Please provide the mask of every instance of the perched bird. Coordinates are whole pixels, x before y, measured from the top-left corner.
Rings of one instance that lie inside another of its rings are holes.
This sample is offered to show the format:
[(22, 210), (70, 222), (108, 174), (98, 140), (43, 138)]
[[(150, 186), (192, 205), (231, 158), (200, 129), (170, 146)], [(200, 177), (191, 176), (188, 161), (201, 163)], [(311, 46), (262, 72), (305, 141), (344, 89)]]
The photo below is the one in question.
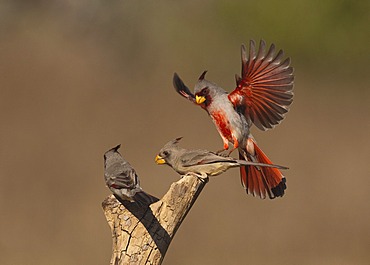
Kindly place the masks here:
[(134, 169), (128, 162), (124, 160), (118, 150), (121, 147), (118, 144), (117, 146), (107, 151), (104, 155), (104, 166), (105, 170), (104, 175), (106, 184), (116, 198), (121, 202), (128, 201), (133, 202), (137, 202), (141, 206), (148, 205), (158, 200), (158, 199), (144, 192), (140, 186), (139, 178)]
[(206, 150), (190, 150), (179, 147), (178, 144), (182, 137), (180, 137), (167, 143), (160, 151), (156, 157), (155, 160), (158, 165), (166, 164), (172, 167), (177, 172), (182, 175), (193, 173), (200, 174), (202, 178), (206, 178), (209, 176), (215, 176), (221, 174), (230, 168), (246, 166), (244, 167), (254, 166), (260, 168), (264, 167), (288, 169), (285, 167), (277, 165), (260, 163), (242, 160), (237, 160), (231, 157), (221, 156)]
[[(250, 41), (249, 55), (247, 56), (246, 48), (243, 44), (241, 48), (242, 66), (241, 77), (236, 76), (236, 88), (229, 94), (219, 86), (205, 79), (206, 70), (201, 76), (195, 86), (194, 95), (175, 72), (173, 82), (176, 90), (179, 94), (206, 110), (216, 127), (223, 141), (224, 147), (219, 152), (229, 149), (229, 142), (233, 145), (229, 153), (238, 148), (239, 158), (248, 161), (271, 164), (270, 160), (258, 146), (250, 131), (252, 124), (261, 130), (272, 129), (283, 120), (293, 100), (293, 69), (290, 65), (290, 58), (283, 60), (283, 53), (281, 49), (275, 56), (275, 45), (271, 45), (266, 53), (266, 43), (261, 40), (258, 52), (254, 41)], [(241, 178), (242, 183), (248, 193), (255, 194), (263, 198), (268, 194), (269, 198), (282, 197), (286, 188), (285, 178), (278, 168), (249, 166), (240, 168)]]

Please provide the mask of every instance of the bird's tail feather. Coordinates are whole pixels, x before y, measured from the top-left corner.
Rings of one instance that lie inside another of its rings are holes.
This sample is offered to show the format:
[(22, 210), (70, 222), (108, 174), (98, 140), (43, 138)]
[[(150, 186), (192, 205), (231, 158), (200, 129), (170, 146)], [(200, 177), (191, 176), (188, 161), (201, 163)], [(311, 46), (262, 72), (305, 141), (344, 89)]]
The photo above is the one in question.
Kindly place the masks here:
[(274, 164), (270, 164), (264, 163), (254, 162), (246, 160), (237, 160), (238, 163), (242, 165), (248, 166), (250, 165), (264, 167), (269, 167), (273, 168), (284, 169), (284, 170), (289, 169), (288, 167)]
[[(282, 197), (286, 188), (286, 180), (285, 178), (277, 167), (253, 166), (246, 166), (240, 168), (241, 180), (242, 184), (245, 188), (247, 193), (263, 198), (266, 198), (266, 193), (271, 200), (276, 197)], [(272, 164), (271, 161), (257, 145), (253, 140), (254, 150), (254, 155), (249, 154), (246, 150), (240, 150), (239, 155), (240, 159), (248, 160), (254, 162), (268, 164)], [(243, 153), (243, 151), (246, 155), (246, 158)]]

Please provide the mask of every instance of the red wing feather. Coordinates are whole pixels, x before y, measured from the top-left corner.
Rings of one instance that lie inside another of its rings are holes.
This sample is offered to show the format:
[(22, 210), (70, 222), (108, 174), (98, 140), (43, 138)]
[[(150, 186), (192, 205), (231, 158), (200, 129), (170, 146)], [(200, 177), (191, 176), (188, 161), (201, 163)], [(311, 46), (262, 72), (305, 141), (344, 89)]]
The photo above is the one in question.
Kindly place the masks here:
[(248, 118), (261, 130), (271, 129), (282, 121), (293, 100), (293, 84), (294, 78), (293, 73), (293, 69), (290, 65), (290, 58), (283, 60), (284, 55), (281, 49), (275, 56), (275, 46), (273, 43), (266, 53), (266, 43), (262, 39), (257, 53), (256, 51), (255, 42), (251, 40), (248, 58), (245, 46), (242, 44), (242, 77), (236, 77), (237, 88), (229, 94), (229, 98), (237, 110), (242, 112)]

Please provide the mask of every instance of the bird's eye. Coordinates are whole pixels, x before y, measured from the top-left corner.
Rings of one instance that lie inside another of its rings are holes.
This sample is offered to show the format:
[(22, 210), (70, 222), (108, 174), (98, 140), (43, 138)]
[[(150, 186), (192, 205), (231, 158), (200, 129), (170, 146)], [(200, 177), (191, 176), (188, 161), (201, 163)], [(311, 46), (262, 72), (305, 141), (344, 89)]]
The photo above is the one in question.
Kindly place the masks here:
[(208, 87), (204, 87), (200, 92), (200, 94), (199, 92), (200, 96), (206, 96), (209, 92), (209, 91)]
[(163, 151), (163, 156), (167, 156), (169, 154), (168, 151)]

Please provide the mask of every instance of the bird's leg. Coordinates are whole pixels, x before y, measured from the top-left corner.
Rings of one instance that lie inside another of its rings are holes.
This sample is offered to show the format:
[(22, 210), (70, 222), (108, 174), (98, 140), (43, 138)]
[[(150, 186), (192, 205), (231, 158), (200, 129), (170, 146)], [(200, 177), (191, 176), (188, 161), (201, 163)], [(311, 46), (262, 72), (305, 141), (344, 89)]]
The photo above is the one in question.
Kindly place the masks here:
[(249, 159), (248, 159), (246, 151), (244, 149), (240, 150), (242, 151), (243, 156), (246, 161), (249, 161)]
[(181, 175), (181, 178), (189, 176), (192, 176), (194, 174), (190, 172), (186, 173), (185, 175)]
[(224, 156), (228, 156), (226, 155), (221, 153), (228, 150), (229, 148), (229, 143), (227, 139), (223, 136), (221, 135), (223, 141), (224, 147), (223, 145), (223, 149), (216, 151), (216, 154), (219, 155)]
[(233, 136), (233, 144), (234, 142), (233, 147), (228, 153), (227, 156), (230, 156), (233, 151), (239, 147), (239, 143), (237, 139)]
[(220, 156), (227, 157), (228, 155), (222, 152), (229, 150), (227, 149), (222, 149), (217, 151), (214, 153)]
[(203, 172), (198, 174), (198, 173), (193, 172), (189, 172), (184, 175), (181, 175), (181, 178), (189, 176), (194, 176), (194, 175), (202, 181), (202, 182), (207, 183), (209, 179), (207, 174)]

